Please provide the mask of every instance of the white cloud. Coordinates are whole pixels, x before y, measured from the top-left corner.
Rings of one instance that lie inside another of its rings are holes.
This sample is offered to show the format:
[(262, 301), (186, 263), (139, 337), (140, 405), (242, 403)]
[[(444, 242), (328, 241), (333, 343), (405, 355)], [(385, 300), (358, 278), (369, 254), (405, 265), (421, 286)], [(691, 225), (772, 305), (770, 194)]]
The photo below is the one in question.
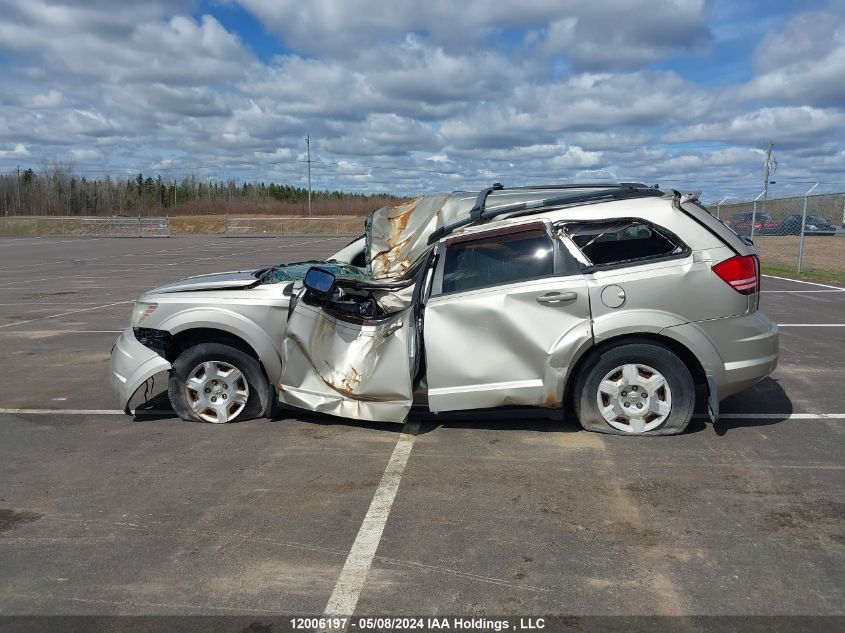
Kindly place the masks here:
[(7, 105), (13, 105), (27, 108), (38, 109), (55, 108), (61, 106), (64, 101), (63, 95), (59, 91), (51, 89), (45, 92), (26, 94), (11, 94), (2, 98)]
[[(774, 138), (784, 174), (842, 173), (845, 57), (842, 11), (796, 13), (774, 31), (775, 17), (745, 25), (750, 38), (769, 28), (753, 56), (732, 67), (736, 78), (753, 68), (753, 76), (739, 80), (708, 76), (708, 65), (724, 51), (709, 48), (713, 13), (725, 5), (697, 0), (487, 0), (456, 6), (447, 0), (380, 2), (373, 0), (241, 0), (278, 39), (280, 56), (259, 58), (222, 17), (197, 16), (194, 0), (115, 3), (110, 0), (7, 0), (0, 5), (0, 83), (0, 171), (23, 160), (66, 159), (146, 172), (155, 167), (202, 166), (202, 175), (304, 183), (304, 135), (311, 133), (316, 187), (409, 192), (480, 186), (499, 179), (511, 184), (608, 177), (651, 182), (701, 179), (745, 183), (758, 181), (760, 146)], [(199, 5), (214, 13), (218, 5)]]
[[(238, 0), (297, 51), (344, 58), (351, 51), (399, 43), (408, 33), (423, 32), (434, 42), (451, 50), (463, 50), (493, 41), (508, 29), (550, 31), (545, 51), (554, 53), (567, 52), (576, 64), (596, 68), (595, 54), (600, 53), (602, 63), (618, 67), (632, 67), (632, 57), (644, 61), (654, 60), (662, 53), (688, 49), (709, 38), (704, 0), (597, 0), (587, 3), (576, 0), (483, 0), (457, 5), (447, 0), (396, 0), (387, 5), (378, 0)], [(527, 38), (537, 42), (537, 32)]]
[(769, 34), (764, 38), (755, 55), (755, 64), (761, 73), (740, 89), (740, 98), (782, 103), (842, 107), (845, 102), (845, 20), (837, 14), (826, 12), (811, 12), (796, 16), (787, 25), (783, 31)]
[(29, 156), (30, 153), (26, 145), (17, 142), (14, 146), (9, 149), (0, 149), (0, 157), (5, 158), (21, 158)]
[(820, 109), (805, 106), (791, 107), (765, 108), (736, 116), (728, 120), (709, 123), (699, 123), (675, 130), (666, 134), (666, 141), (673, 142), (708, 141), (716, 140), (760, 145), (777, 138), (778, 145), (790, 147), (805, 145), (816, 141), (833, 133), (841, 134), (845, 127), (845, 112), (840, 110)]
[(603, 74), (585, 73), (571, 77), (563, 83), (539, 85), (513, 93), (498, 102), (481, 106), (463, 115), (444, 122), (441, 128), (445, 143), (462, 147), (507, 147), (524, 143), (525, 139), (544, 140), (556, 138), (563, 132), (593, 131), (601, 133), (611, 127), (628, 126), (659, 125), (674, 121), (691, 121), (706, 109), (709, 102), (704, 93), (672, 73), (655, 73)]
[(706, 21), (705, 4), (703, 0), (684, 1), (628, 2), (599, 2), (581, 3), (578, 12), (571, 11), (564, 17), (549, 23), (542, 49), (550, 54), (565, 54), (570, 63), (584, 69), (635, 68), (680, 51), (700, 49), (709, 42), (711, 37)]
[(11, 18), (0, 20), (0, 48), (18, 52), (39, 55), (54, 69), (84, 76), (93, 76), (115, 84), (154, 82), (183, 85), (205, 85), (242, 77), (244, 66), (254, 63), (252, 57), (236, 36), (229, 32), (212, 16), (203, 16), (199, 21), (180, 15), (169, 17), (157, 15), (156, 4), (133, 3), (115, 8), (48, 4), (40, 0), (12, 1)]

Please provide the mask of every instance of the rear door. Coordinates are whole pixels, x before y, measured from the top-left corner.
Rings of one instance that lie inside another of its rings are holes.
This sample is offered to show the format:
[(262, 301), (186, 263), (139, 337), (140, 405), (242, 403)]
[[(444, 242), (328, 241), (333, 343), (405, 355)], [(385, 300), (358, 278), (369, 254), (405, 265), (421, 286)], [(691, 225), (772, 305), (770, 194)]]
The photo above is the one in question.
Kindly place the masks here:
[(441, 244), (431, 292), (424, 309), (423, 332), (426, 360), (429, 407), (432, 411), (460, 410), (508, 405), (537, 405), (553, 407), (561, 404), (564, 380), (575, 352), (592, 341), (588, 290), (579, 266), (569, 253), (562, 250), (549, 225), (536, 221), (530, 224), (461, 236)]

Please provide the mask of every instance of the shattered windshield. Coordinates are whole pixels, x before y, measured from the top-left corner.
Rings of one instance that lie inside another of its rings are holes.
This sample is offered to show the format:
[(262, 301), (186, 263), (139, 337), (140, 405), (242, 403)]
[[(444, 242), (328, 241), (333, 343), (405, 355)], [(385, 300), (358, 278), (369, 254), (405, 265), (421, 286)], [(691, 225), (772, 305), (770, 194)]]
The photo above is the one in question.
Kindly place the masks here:
[(370, 279), (366, 270), (352, 265), (336, 261), (330, 260), (326, 262), (320, 261), (310, 261), (279, 265), (268, 270), (263, 275), (261, 281), (267, 284), (295, 281), (303, 279), (308, 270), (314, 266), (319, 266), (331, 272), (338, 278), (355, 279)]

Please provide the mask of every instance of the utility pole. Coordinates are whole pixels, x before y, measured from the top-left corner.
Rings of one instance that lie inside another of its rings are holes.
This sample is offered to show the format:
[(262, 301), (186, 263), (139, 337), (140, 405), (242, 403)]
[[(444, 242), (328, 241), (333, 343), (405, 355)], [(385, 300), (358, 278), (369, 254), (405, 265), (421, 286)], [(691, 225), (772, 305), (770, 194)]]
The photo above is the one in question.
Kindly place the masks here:
[(17, 167), (17, 215), (21, 215), (21, 191), (20, 168), (20, 164)]
[(763, 207), (762, 211), (765, 215), (768, 195), (768, 190), (769, 184), (775, 184), (769, 181), (772, 174), (773, 175), (777, 167), (777, 161), (772, 156), (773, 142), (770, 141), (764, 166), (764, 186)]
[(308, 214), (310, 219), (312, 214), (311, 201), (312, 194), (311, 185), (311, 166), (310, 141), (310, 133), (306, 135), (307, 153), (307, 162), (308, 184)]

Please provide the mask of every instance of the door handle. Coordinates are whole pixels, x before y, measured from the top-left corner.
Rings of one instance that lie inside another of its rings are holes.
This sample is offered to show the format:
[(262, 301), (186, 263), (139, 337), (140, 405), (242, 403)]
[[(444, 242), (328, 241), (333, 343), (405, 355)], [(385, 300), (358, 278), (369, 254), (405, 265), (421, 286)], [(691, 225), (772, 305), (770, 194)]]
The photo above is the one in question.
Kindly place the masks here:
[(550, 292), (537, 297), (536, 301), (543, 304), (551, 304), (574, 301), (579, 295), (575, 292), (570, 291), (568, 292)]

